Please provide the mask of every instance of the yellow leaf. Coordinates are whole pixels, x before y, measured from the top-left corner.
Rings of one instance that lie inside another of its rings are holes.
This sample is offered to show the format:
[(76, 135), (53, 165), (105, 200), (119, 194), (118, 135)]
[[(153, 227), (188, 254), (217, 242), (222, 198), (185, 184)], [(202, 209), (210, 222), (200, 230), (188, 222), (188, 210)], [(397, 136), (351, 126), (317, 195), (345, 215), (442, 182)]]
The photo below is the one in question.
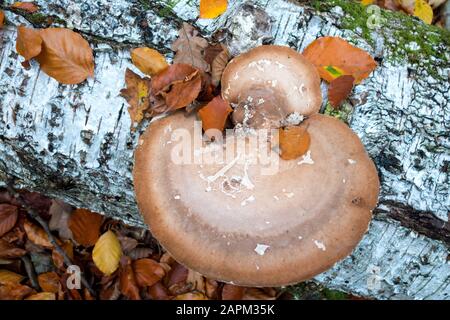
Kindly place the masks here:
[(98, 240), (94, 247), (92, 254), (92, 258), (95, 264), (101, 272), (102, 271), (106, 276), (110, 275), (117, 270), (122, 253), (120, 243), (118, 239), (115, 234), (111, 231), (106, 231)]
[(16, 273), (12, 272), (8, 270), (0, 270), (0, 284), (4, 284), (8, 282), (17, 284), (21, 282), (24, 278), (23, 276)]
[(56, 298), (55, 293), (47, 292), (42, 292), (35, 294), (28, 297), (24, 300), (56, 300)]
[(152, 76), (157, 74), (167, 68), (168, 66), (164, 56), (157, 51), (153, 49), (146, 47), (138, 48), (131, 51), (131, 58), (133, 63), (139, 70), (145, 74)]
[(427, 24), (431, 24), (433, 20), (433, 10), (431, 6), (424, 0), (416, 0), (415, 3), (414, 11), (414, 15), (422, 20)]
[(205, 19), (213, 19), (219, 16), (224, 13), (227, 9), (227, 0), (200, 0), (200, 18)]
[(328, 65), (330, 66), (323, 66), (323, 68), (328, 74), (331, 78), (336, 79), (342, 76), (343, 75), (345, 75), (345, 71), (340, 68), (336, 66)]

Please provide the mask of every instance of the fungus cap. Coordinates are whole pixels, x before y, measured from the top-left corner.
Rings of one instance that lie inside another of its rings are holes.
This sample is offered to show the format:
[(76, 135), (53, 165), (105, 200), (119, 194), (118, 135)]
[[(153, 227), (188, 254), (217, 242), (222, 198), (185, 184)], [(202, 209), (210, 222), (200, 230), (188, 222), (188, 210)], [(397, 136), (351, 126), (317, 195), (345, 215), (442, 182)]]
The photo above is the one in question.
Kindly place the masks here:
[(308, 116), (319, 111), (322, 101), (320, 86), (320, 78), (315, 67), (298, 52), (288, 47), (273, 45), (262, 45), (234, 58), (226, 67), (222, 76), (222, 98), (234, 104), (246, 104), (259, 110), (263, 109), (272, 116), (271, 119), (273, 123), (273, 116), (278, 117), (280, 121), (291, 113), (298, 113), (304, 116)]
[[(152, 233), (176, 260), (208, 277), (245, 286), (278, 286), (296, 283), (310, 278), (326, 270), (348, 255), (360, 240), (368, 228), (372, 210), (377, 203), (379, 182), (376, 169), (357, 136), (343, 123), (333, 118), (317, 114), (302, 122), (301, 126), (306, 126), (311, 138), (309, 153), (299, 159), (287, 161), (280, 159), (276, 170), (272, 174), (262, 173), (263, 164), (250, 162), (254, 155), (251, 151), (243, 155), (238, 148), (225, 163), (198, 161), (198, 157), (211, 159), (223, 149), (215, 144), (194, 145), (195, 134), (201, 135), (201, 128), (195, 126), (196, 115), (185, 116), (181, 111), (170, 116), (154, 121), (141, 138), (135, 155), (134, 182), (138, 206)], [(226, 149), (230, 148), (232, 139), (227, 137), (225, 141)], [(236, 136), (236, 141), (249, 138)]]

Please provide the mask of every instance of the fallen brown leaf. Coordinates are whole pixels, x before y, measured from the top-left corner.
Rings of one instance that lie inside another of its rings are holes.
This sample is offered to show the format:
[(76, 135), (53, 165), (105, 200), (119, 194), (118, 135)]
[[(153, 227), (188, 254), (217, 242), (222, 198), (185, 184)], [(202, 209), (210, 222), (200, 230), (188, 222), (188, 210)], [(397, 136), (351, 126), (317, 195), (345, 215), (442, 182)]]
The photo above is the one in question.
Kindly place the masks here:
[(72, 214), (70, 218), (68, 223), (69, 227), (72, 232), (75, 241), (80, 244), (86, 247), (89, 247), (95, 244), (98, 239), (100, 235), (100, 228), (103, 220), (102, 216), (98, 214), (85, 209), (76, 209)]
[[(201, 120), (203, 129), (208, 136), (211, 137), (216, 135), (218, 130), (221, 134), (224, 129), (227, 119), (229, 115), (233, 110), (230, 106), (228, 102), (224, 100), (221, 96), (217, 96), (210, 102), (204, 107), (200, 109), (198, 113)], [(213, 130), (209, 132), (209, 130)]]
[(125, 74), (126, 88), (121, 90), (121, 96), (125, 98), (129, 105), (128, 111), (132, 122), (132, 129), (135, 123), (139, 124), (144, 118), (144, 114), (150, 107), (150, 101), (151, 83), (150, 79), (146, 77), (142, 78), (138, 75), (129, 69), (127, 69)]
[(353, 76), (349, 75), (343, 75), (333, 80), (330, 84), (328, 90), (328, 98), (330, 103), (334, 109), (339, 109), (344, 100), (346, 100), (350, 94), (353, 88), (354, 82), (355, 80)]
[(355, 83), (359, 83), (370, 75), (377, 65), (375, 61), (367, 52), (352, 45), (342, 38), (336, 37), (321, 37), (312, 42), (304, 51), (303, 54), (309, 61), (315, 65), (321, 77), (327, 81), (330, 82), (342, 75), (352, 75), (355, 79)]
[(3, 259), (11, 259), (18, 258), (26, 254), (26, 251), (20, 248), (18, 248), (13, 245), (2, 239), (0, 239), (0, 258)]
[(152, 286), (148, 288), (147, 293), (152, 300), (169, 300), (171, 297), (168, 291), (161, 282), (158, 282)]
[(222, 52), (217, 55), (213, 61), (211, 66), (212, 70), (211, 72), (212, 78), (212, 84), (217, 87), (220, 83), (223, 72), (229, 61), (231, 57), (231, 56), (226, 48), (222, 51)]
[(24, 223), (24, 229), (27, 235), (28, 239), (34, 243), (34, 244), (47, 248), (52, 248), (53, 246), (50, 241), (47, 234), (46, 233), (42, 228), (34, 224), (27, 220)]
[(61, 285), (60, 280), (60, 278), (56, 272), (46, 272), (48, 273), (43, 273), (38, 275), (38, 279), (39, 285), (43, 291), (47, 292), (56, 293), (60, 290)]
[(41, 292), (27, 297), (25, 300), (56, 300), (56, 296), (55, 293), (47, 292)]
[(142, 48), (137, 48), (131, 51), (131, 58), (134, 65), (142, 72), (147, 75), (152, 76), (157, 74), (162, 71), (168, 67), (166, 60), (163, 55), (162, 55), (157, 51), (153, 49), (146, 47), (140, 47)]
[(15, 225), (17, 221), (18, 213), (18, 208), (15, 206), (7, 204), (0, 204), (0, 237), (1, 237), (12, 229)]
[(306, 153), (310, 147), (311, 139), (306, 127), (302, 126), (291, 126), (293, 127), (279, 128), (279, 139), (280, 155), (282, 159), (287, 160), (291, 160), (296, 159)]
[[(53, 249), (52, 252), (52, 259), (55, 266), (59, 269), (63, 269), (64, 267), (64, 259), (62, 255), (55, 249)], [(74, 256), (73, 247), (73, 243), (70, 241), (66, 241), (62, 243), (61, 247), (69, 258), (72, 260)]]
[(167, 93), (172, 85), (176, 83), (180, 83), (193, 78), (199, 71), (190, 65), (186, 64), (172, 64), (166, 69), (152, 78), (151, 86), (152, 92), (156, 95), (163, 93)]
[(5, 15), (3, 11), (1, 9), (0, 11), (0, 29), (2, 29), (4, 25), (5, 17)]
[(242, 287), (229, 284), (225, 284), (222, 289), (222, 300), (242, 300), (244, 295), (245, 287)]
[(16, 2), (11, 5), (12, 10), (13, 9), (15, 9), (23, 11), (29, 13), (34, 13), (38, 11), (39, 9), (39, 7), (32, 2)]
[(0, 284), (12, 283), (15, 284), (20, 284), (20, 283), (24, 278), (23, 276), (14, 272), (7, 270), (0, 269)]
[(0, 284), (0, 300), (21, 300), (26, 296), (27, 296), (33, 292), (33, 289), (25, 285), (18, 284), (16, 283), (11, 283), (9, 282), (4, 284)]
[(38, 30), (32, 29), (26, 27), (22, 25), (18, 27), (16, 44), (16, 48), (17, 52), (25, 58), (25, 62), (35, 57), (41, 53), (42, 49), (42, 42), (43, 42)]
[(185, 79), (187, 80), (173, 85), (171, 90), (167, 93), (166, 98), (167, 111), (173, 111), (187, 106), (193, 102), (198, 96), (201, 90), (202, 82), (201, 75), (198, 73), (191, 78)]
[(132, 300), (142, 300), (139, 293), (139, 289), (137, 285), (136, 278), (131, 264), (131, 260), (127, 257), (122, 257), (121, 261), (120, 278), (120, 289), (121, 293), (127, 297)]
[(141, 287), (151, 286), (160, 281), (165, 275), (165, 270), (161, 267), (159, 263), (151, 259), (140, 259), (133, 262), (133, 269), (136, 277), (136, 281), (140, 288)]
[(190, 292), (182, 294), (181, 294), (175, 297), (174, 300), (208, 300), (208, 299), (203, 293), (197, 292)]
[(198, 36), (198, 31), (192, 26), (187, 23), (183, 23), (182, 27), (179, 31), (179, 35), (178, 39), (173, 42), (172, 46), (172, 50), (176, 52), (174, 59), (174, 64), (187, 64), (200, 70), (206, 72), (210, 72), (210, 64), (205, 61), (204, 54), (204, 50), (209, 46), (208, 41)]

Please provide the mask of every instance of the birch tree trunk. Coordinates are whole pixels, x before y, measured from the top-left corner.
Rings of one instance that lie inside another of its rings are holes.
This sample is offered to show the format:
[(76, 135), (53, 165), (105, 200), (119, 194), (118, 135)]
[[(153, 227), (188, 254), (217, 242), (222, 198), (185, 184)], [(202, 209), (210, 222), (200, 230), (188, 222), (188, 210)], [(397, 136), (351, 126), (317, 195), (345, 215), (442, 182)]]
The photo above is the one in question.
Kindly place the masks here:
[[(369, 11), (354, 3), (342, 0), (320, 1), (254, 0), (254, 6), (239, 0), (229, 2), (229, 10), (217, 20), (198, 20), (198, 0), (165, 1), (141, 0), (96, 1), (92, 0), (37, 0), (40, 9), (39, 13), (27, 14), (9, 10), (12, 0), (0, 1), (7, 18), (7, 24), (2, 33), (0, 61), (0, 187), (9, 176), (16, 179), (16, 187), (37, 191), (80, 207), (88, 208), (136, 225), (144, 226), (135, 203), (132, 181), (133, 152), (139, 132), (131, 133), (127, 104), (118, 94), (123, 85), (125, 68), (135, 69), (129, 60), (129, 48), (143, 45), (156, 48), (171, 58), (170, 46), (183, 20), (192, 23), (203, 32), (204, 36), (223, 40), (235, 54), (263, 42), (287, 45), (301, 50), (319, 36), (336, 35), (347, 39), (375, 56), (380, 65), (371, 77), (356, 87), (348, 105), (336, 115), (346, 120), (361, 139), (377, 165), (382, 183), (380, 202), (368, 233), (352, 255), (315, 279), (326, 286), (369, 297), (384, 299), (450, 299), (450, 266), (449, 262), (450, 226), (448, 222), (450, 207), (449, 184), (450, 142), (450, 91), (449, 34), (399, 14)], [(89, 40), (95, 51), (96, 78), (75, 86), (60, 85), (41, 71), (36, 63), (28, 71), (22, 68), (15, 47), (16, 27), (22, 23), (40, 28), (50, 24), (72, 28)]]

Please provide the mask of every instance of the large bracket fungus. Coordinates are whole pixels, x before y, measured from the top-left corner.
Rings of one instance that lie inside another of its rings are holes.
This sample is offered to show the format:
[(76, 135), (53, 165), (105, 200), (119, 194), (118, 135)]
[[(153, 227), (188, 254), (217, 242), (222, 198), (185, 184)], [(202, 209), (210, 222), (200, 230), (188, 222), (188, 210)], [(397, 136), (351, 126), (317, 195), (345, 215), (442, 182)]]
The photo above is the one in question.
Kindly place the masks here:
[[(255, 134), (258, 138), (254, 144), (255, 130), (247, 133), (228, 132), (223, 141), (209, 142), (201, 139), (202, 131), (195, 115), (185, 115), (179, 111), (169, 116), (152, 122), (140, 141), (135, 157), (134, 180), (138, 205), (152, 232), (168, 252), (181, 263), (211, 278), (246, 286), (278, 286), (296, 283), (310, 278), (324, 271), (351, 253), (366, 231), (378, 199), (379, 183), (376, 169), (356, 134), (343, 123), (333, 118), (318, 114), (321, 99), (319, 78), (313, 66), (290, 48), (261, 46), (237, 58), (226, 69), (222, 81), (222, 96), (235, 104), (253, 94), (253, 100), (270, 98), (274, 93), (279, 108), (284, 110), (280, 116), (285, 117), (296, 111), (307, 118), (299, 126), (307, 129), (311, 140), (308, 152), (299, 158), (292, 160), (281, 160), (268, 135)], [(246, 66), (260, 61), (268, 61), (265, 71)], [(266, 82), (277, 78), (280, 91), (274, 92)], [(289, 95), (289, 86), (298, 88), (294, 96)], [(255, 87), (252, 77), (264, 80)], [(235, 72), (240, 72), (238, 79), (234, 79)], [(269, 127), (277, 125), (275, 120)], [(277, 61), (284, 67), (278, 68)], [(256, 115), (258, 106), (254, 105)]]

